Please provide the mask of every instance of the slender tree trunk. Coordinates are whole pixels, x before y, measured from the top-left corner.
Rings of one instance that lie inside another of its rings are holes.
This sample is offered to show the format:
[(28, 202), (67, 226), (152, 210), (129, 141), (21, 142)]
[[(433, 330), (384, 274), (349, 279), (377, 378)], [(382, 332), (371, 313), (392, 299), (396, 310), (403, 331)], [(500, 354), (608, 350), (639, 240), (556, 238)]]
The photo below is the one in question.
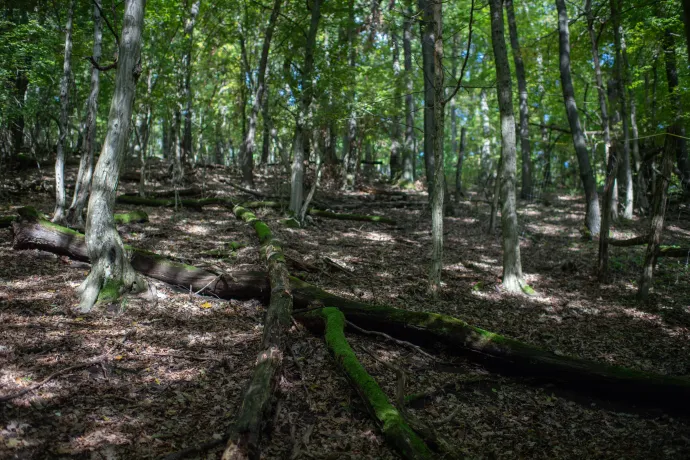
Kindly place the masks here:
[(85, 313), (91, 310), (102, 289), (106, 288), (108, 294), (116, 293), (118, 295), (127, 290), (142, 289), (146, 283), (133, 269), (126, 254), (120, 237), (116, 230), (113, 215), (117, 187), (129, 132), (136, 82), (141, 71), (140, 56), (145, 0), (128, 0), (125, 5), (114, 92), (109, 115), (108, 128), (102, 151), (95, 169), (87, 214), (85, 241), (87, 245), (92, 266), (89, 275), (79, 288), (80, 298), (80, 310)]
[(68, 119), (69, 113), (69, 91), (71, 76), (72, 32), (74, 0), (70, 0), (66, 28), (65, 48), (63, 66), (63, 73), (60, 86), (60, 103), (59, 136), (55, 168), (56, 184), (55, 182), (56, 200), (56, 205), (53, 218), (53, 222), (61, 224), (66, 223), (66, 199), (64, 169), (65, 163), (65, 153), (67, 136), (69, 131)]
[(480, 96), (480, 106), (482, 122), (482, 127), (483, 141), (480, 153), (480, 165), (479, 184), (480, 190), (484, 190), (492, 172), (491, 145), (491, 131), (489, 115), (489, 109), (487, 93), (485, 89), (482, 89)]
[[(74, 227), (84, 227), (83, 212), (90, 193), (97, 133), (97, 115), (100, 72), (96, 66), (91, 66), (90, 94), (87, 103), (87, 115), (86, 126), (85, 147), (80, 160), (80, 165), (72, 202), (68, 212), (67, 222)], [(99, 7), (94, 5), (93, 9), (94, 31), (94, 39), (92, 57), (96, 64), (100, 63), (102, 36), (101, 18)]]
[(182, 162), (185, 163), (192, 159), (192, 108), (193, 96), (191, 88), (192, 66), (193, 42), (193, 33), (200, 6), (200, 1), (196, 0), (191, 6), (190, 15), (186, 21), (184, 31), (184, 35), (187, 42), (187, 47), (185, 56), (183, 60), (184, 75), (183, 94), (183, 99), (185, 104), (184, 115), (184, 127), (182, 143)]
[(607, 173), (604, 192), (604, 199), (603, 210), (601, 220), (601, 229), (599, 241), (598, 266), (598, 275), (600, 283), (608, 281), (608, 266), (609, 252), (608, 254), (610, 221), (613, 219), (611, 213), (605, 211), (610, 207), (613, 200), (613, 194), (616, 184), (616, 179), (618, 167), (618, 153), (620, 150), (620, 143), (617, 139), (612, 144), (609, 150), (609, 155), (607, 165)]
[(150, 68), (147, 77), (147, 90), (146, 111), (140, 125), (138, 122), (135, 128), (138, 133), (140, 160), (140, 171), (139, 196), (144, 197), (146, 196), (146, 170), (148, 154), (148, 148), (151, 128), (152, 116), (152, 106), (153, 74)]
[(648, 246), (646, 252), (644, 265), (638, 291), (638, 298), (644, 301), (648, 299), (650, 287), (652, 287), (654, 267), (656, 263), (657, 252), (660, 244), (663, 228), (665, 211), (667, 203), (667, 191), (670, 181), (672, 171), (673, 155), (679, 150), (677, 145), (679, 141), (677, 128), (674, 125), (667, 130), (661, 168), (661, 173), (657, 181), (653, 200), (651, 225)]
[[(357, 133), (357, 113), (355, 107), (355, 83), (353, 80), (351, 89), (348, 96), (350, 114), (346, 126), (346, 131), (344, 141), (344, 150), (343, 159), (345, 170), (345, 187), (354, 187), (356, 180), (356, 175), (359, 156), (356, 139)], [(356, 59), (355, 30), (356, 26), (355, 21), (355, 0), (348, 0), (348, 14), (347, 37), (349, 54), (348, 58), (348, 62), (351, 69), (352, 78), (356, 80)]]
[(683, 6), (683, 19), (686, 38), (687, 49), (689, 62), (690, 62), (690, 0), (682, 0)]
[(462, 181), (462, 176), (463, 162), (466, 149), (466, 138), (467, 130), (466, 126), (461, 128), (460, 144), (457, 158), (456, 175), (456, 197), (458, 200), (464, 195)]
[(302, 68), (301, 83), (301, 99), (299, 112), (295, 124), (295, 133), (293, 147), (293, 159), (291, 179), (291, 187), (290, 210), (297, 215), (301, 210), (304, 194), (303, 182), (304, 178), (304, 134), (308, 116), (313, 96), (315, 82), (312, 77), (314, 65), (314, 56), (318, 27), (321, 17), (321, 8), (322, 0), (313, 0), (311, 7), (311, 15), (310, 26), (305, 46), (305, 60)]
[(12, 143), (12, 152), (15, 156), (19, 154), (24, 144), (24, 134), (25, 120), (23, 111), (24, 109), (24, 101), (29, 81), (24, 70), (17, 70), (16, 76), (14, 80), (15, 86), (15, 95), (17, 103), (16, 114), (11, 117), (9, 121)]
[(253, 159), (255, 147), (256, 128), (259, 111), (264, 100), (266, 88), (265, 82), (266, 72), (271, 41), (272, 37), (283, 0), (274, 0), (272, 11), (265, 32), (258, 72), (253, 103), (250, 113), (247, 133), (244, 142), (244, 150), (245, 160), (243, 163), (242, 173), (243, 183), (246, 187), (254, 188), (253, 167)]
[(519, 112), (520, 116), (519, 127), (520, 142), (522, 163), (521, 194), (521, 199), (531, 199), (533, 195), (533, 183), (532, 172), (531, 149), (529, 130), (529, 116), (528, 93), (525, 68), (518, 37), (518, 30), (514, 11), (513, 0), (504, 0), (504, 5), (507, 11), (510, 38), (517, 78), (519, 98)]
[(262, 147), (261, 162), (265, 167), (269, 162), (269, 155), (271, 148), (271, 127), (272, 123), (270, 111), (270, 97), (268, 84), (266, 87), (263, 98), (262, 103), (263, 132), (262, 139)]
[(502, 0), (490, 0), (491, 24), (492, 40), (497, 80), (497, 90), (501, 120), (502, 155), (500, 179), (501, 185), (502, 217), (501, 215), (503, 246), (503, 287), (509, 292), (520, 292), (523, 287), (523, 280), (518, 233), (518, 223), (516, 209), (516, 182), (517, 162), (515, 120), (512, 99), (512, 83), (504, 33), (504, 26)]
[[(444, 165), (444, 134), (445, 96), (443, 71), (442, 6), (442, 0), (419, 0), (419, 6), (422, 11), (422, 45), (424, 57), (425, 95), (425, 158), (428, 154), (432, 162), (427, 162), (427, 167), (434, 167), (430, 172), (434, 175), (427, 177), (430, 185), (432, 229), (432, 249), (429, 276), (429, 291), (432, 296), (437, 296), (441, 286), (441, 275), (443, 263), (443, 229), (445, 182)], [(433, 116), (433, 123), (427, 123), (427, 116)], [(427, 132), (427, 127), (434, 128)]]
[(403, 21), (403, 42), (405, 85), (406, 90), (405, 101), (405, 134), (403, 152), (403, 179), (411, 184), (415, 179), (415, 144), (414, 121), (415, 104), (414, 103), (414, 88), (411, 45), (412, 41), (412, 29), (410, 16), (412, 16), (410, 0), (408, 0), (407, 10), (408, 15)]
[[(391, 142), (390, 159), (389, 161), (391, 178), (395, 179), (399, 178), (402, 170), (402, 152), (403, 146), (401, 140), (401, 133), (402, 135), (400, 116), (400, 107), (394, 104), (391, 128)], [(395, 84), (395, 102), (400, 101), (402, 97), (401, 66), (400, 61), (399, 38), (394, 28), (390, 32), (393, 53), (392, 54), (393, 60), (392, 65)], [(370, 171), (372, 165), (367, 165)]]
[(559, 23), (559, 51), (561, 83), (566, 111), (571, 130), (574, 146), (577, 156), (581, 178), (586, 197), (586, 225), (593, 237), (598, 235), (600, 230), (600, 211), (595, 178), (590, 163), (586, 140), (581, 126), (575, 98), (575, 94), (572, 81), (570, 61), (570, 39), (567, 10), (564, 0), (556, 0)]

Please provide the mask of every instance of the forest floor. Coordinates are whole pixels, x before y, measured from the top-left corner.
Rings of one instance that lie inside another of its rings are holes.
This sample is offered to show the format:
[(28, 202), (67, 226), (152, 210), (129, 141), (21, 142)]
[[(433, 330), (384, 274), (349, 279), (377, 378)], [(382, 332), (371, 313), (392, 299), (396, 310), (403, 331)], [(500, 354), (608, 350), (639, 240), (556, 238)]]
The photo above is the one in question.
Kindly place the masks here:
[[(262, 331), (263, 306), (256, 301), (240, 302), (210, 298), (152, 280), (157, 300), (134, 297), (97, 315), (77, 316), (71, 310), (77, 303), (75, 292), (90, 266), (41, 251), (13, 251), (10, 229), (0, 230), (0, 397), (14, 393), (64, 368), (85, 363), (93, 364), (55, 377), (39, 389), (0, 405), (0, 458), (32, 458), (149, 459), (182, 449), (195, 442), (221, 437), (236, 414), (242, 391), (251, 374)], [(425, 194), (413, 191), (405, 196), (386, 195), (382, 185), (348, 193), (327, 189), (316, 195), (320, 206), (353, 205), (347, 212), (385, 215), (397, 220), (397, 226), (315, 218), (307, 228), (291, 229), (280, 224), (277, 210), (257, 210), (284, 243), (291, 270), (310, 282), (342, 296), (414, 310), (433, 311), (455, 316), (480, 327), (546, 348), (557, 353), (672, 375), (690, 375), (690, 267), (687, 259), (660, 259), (650, 304), (640, 304), (634, 299), (645, 248), (611, 248), (611, 283), (600, 285), (593, 276), (598, 243), (580, 238), (583, 209), (581, 197), (557, 191), (538, 203), (521, 203), (519, 215), (523, 270), (536, 296), (509, 295), (501, 291), (501, 232), (488, 233), (488, 206), (480, 201), (456, 203), (455, 217), (447, 217), (442, 294), (436, 302), (424, 295), (430, 249), (430, 217), (424, 207), (413, 204), (427, 199)], [(524, 379), (496, 375), (469, 361), (441, 355), (441, 363), (388, 342), (347, 333), (356, 354), (393, 401), (396, 393), (396, 367), (406, 372), (411, 410), (449, 442), (458, 454), (473, 459), (690, 458), (690, 420), (535, 385)], [(280, 384), (281, 398), (269, 436), (264, 438), (264, 459), (395, 459), (356, 395), (334, 365), (321, 339), (296, 324), (290, 332), (290, 351)], [(145, 207), (151, 222), (120, 227), (124, 242), (202, 267), (220, 270), (261, 265), (255, 233), (225, 208), (206, 207), (203, 212)], [(27, 171), (5, 180), (0, 197), (0, 215), (10, 214), (19, 206), (32, 205), (49, 214), (53, 208), (51, 171)], [(690, 247), (690, 211), (682, 205), (671, 205), (663, 241)], [(197, 175), (195, 182), (217, 195), (253, 201), (222, 181), (239, 179), (230, 171), (216, 168)], [(645, 219), (615, 224), (614, 237), (622, 238), (645, 234)], [(257, 185), (269, 195), (283, 194), (286, 177), (260, 177)], [(211, 258), (203, 253), (217, 248), (227, 252), (225, 259)], [(392, 198), (413, 203), (408, 207), (390, 207)], [(219, 448), (196, 458), (219, 458)], [(135, 191), (136, 183), (124, 182), (124, 190)]]

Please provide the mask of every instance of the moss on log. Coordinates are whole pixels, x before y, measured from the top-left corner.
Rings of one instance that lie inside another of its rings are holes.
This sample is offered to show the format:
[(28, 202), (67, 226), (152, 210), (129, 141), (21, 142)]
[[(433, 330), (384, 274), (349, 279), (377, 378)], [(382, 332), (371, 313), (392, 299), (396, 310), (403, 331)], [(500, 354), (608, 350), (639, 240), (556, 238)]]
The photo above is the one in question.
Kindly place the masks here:
[(336, 308), (328, 307), (309, 314), (315, 319), (320, 319), (324, 322), (325, 341), (329, 350), (338, 366), (345, 375), (352, 386), (360, 396), (388, 443), (405, 459), (413, 460), (434, 458), (433, 454), (420, 437), (408, 425), (402, 415), (391, 403), (381, 388), (360, 363), (344, 335), (345, 319), (344, 315)]
[[(338, 213), (311, 208), (309, 208), (307, 214), (314, 216), (325, 218), (341, 220), (347, 220), (367, 222), (382, 223), (395, 225), (396, 221), (385, 216), (365, 215), (345, 213)], [(255, 201), (245, 203), (241, 206), (248, 208), (263, 208), (286, 209), (289, 205), (283, 202), (269, 201)]]
[(222, 457), (223, 460), (234, 460), (260, 457), (259, 446), (261, 432), (266, 419), (270, 418), (273, 396), (283, 364), (284, 346), (284, 339), (291, 322), (292, 305), (293, 301), (290, 291), (289, 276), (281, 246), (274, 237), (269, 227), (248, 210), (237, 205), (234, 209), (235, 215), (253, 227), (259, 240), (263, 257), (267, 264), (271, 290), (269, 303), (264, 324), (261, 348), (251, 380), (243, 395), (241, 407), (237, 416), (225, 450)]
[(14, 222), (17, 218), (17, 216), (0, 216), (0, 228), (7, 228), (11, 227), (13, 221)]
[[(294, 277), (289, 277), (294, 307), (302, 310), (314, 305), (324, 305), (340, 309), (348, 321), (364, 329), (384, 332), (396, 338), (432, 348), (444, 348), (449, 354), (461, 355), (482, 363), (491, 369), (503, 373), (533, 377), (533, 383), (550, 383), (613, 400), (626, 400), (634, 404), (655, 406), (670, 412), (685, 414), (690, 410), (690, 378), (666, 376), (556, 354), (547, 350), (472, 326), (459, 319), (434, 313), (409, 311), (385, 306), (375, 306), (334, 295)], [(215, 274), (191, 266), (173, 262), (149, 252), (132, 250), (132, 264), (135, 269), (146, 275), (174, 285), (185, 286), (198, 290), (211, 282), (204, 292), (226, 299), (258, 298), (267, 303), (270, 291), (265, 272), (249, 271), (233, 272), (217, 279)], [(24, 221), (13, 224), (15, 234), (14, 249), (40, 249), (86, 261), (88, 257), (82, 235), (44, 220)], [(314, 330), (323, 329), (323, 321), (314, 321), (306, 314), (295, 311), (295, 317)]]
[(115, 223), (118, 224), (143, 223), (148, 222), (149, 218), (147, 213), (143, 211), (133, 211), (125, 213), (117, 213), (113, 215)]

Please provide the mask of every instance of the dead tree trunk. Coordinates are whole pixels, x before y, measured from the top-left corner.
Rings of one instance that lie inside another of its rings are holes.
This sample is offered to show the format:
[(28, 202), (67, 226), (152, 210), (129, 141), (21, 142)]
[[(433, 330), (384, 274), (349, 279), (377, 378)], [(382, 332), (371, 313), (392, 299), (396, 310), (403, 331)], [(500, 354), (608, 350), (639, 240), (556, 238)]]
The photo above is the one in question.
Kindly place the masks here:
[(60, 103), (59, 136), (55, 167), (55, 178), (56, 205), (53, 218), (53, 222), (61, 224), (66, 223), (66, 202), (65, 179), (64, 173), (66, 141), (69, 130), (68, 116), (69, 114), (69, 91), (71, 76), (72, 34), (74, 0), (70, 0), (67, 19), (64, 57), (63, 64), (63, 73), (60, 85)]
[(145, 285), (145, 280), (136, 274), (129, 261), (112, 217), (119, 177), (129, 133), (136, 82), (141, 72), (140, 54), (144, 12), (146, 0), (129, 0), (126, 4), (118, 60), (115, 88), (111, 105), (108, 123), (108, 130), (94, 174), (86, 221), (86, 240), (92, 265), (89, 275), (79, 288), (80, 300), (80, 310), (85, 313), (91, 310), (103, 288), (120, 293), (134, 289), (142, 289)]
[(94, 27), (94, 39), (92, 55), (93, 63), (91, 70), (90, 92), (87, 104), (87, 112), (85, 150), (82, 154), (72, 202), (68, 212), (67, 221), (72, 227), (83, 227), (83, 211), (89, 196), (93, 171), (94, 155), (96, 147), (97, 123), (97, 114), (100, 72), (97, 65), (100, 61), (101, 54), (102, 32), (100, 10), (100, 5), (94, 5), (93, 11)]

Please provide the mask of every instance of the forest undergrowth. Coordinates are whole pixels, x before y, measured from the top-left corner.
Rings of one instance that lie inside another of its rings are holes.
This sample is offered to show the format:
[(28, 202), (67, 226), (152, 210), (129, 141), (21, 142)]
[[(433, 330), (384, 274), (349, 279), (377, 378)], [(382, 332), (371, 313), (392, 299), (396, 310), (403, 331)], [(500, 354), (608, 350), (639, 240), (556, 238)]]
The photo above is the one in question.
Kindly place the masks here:
[[(221, 438), (235, 415), (261, 340), (264, 307), (257, 301), (226, 301), (152, 280), (149, 292), (102, 308), (98, 314), (79, 316), (71, 311), (78, 302), (75, 291), (90, 265), (46, 252), (12, 250), (11, 229), (1, 229), (0, 244), (0, 398), (41, 381), (56, 371), (79, 365), (18, 398), (0, 404), (0, 458), (157, 458), (205, 439)], [(289, 228), (280, 223), (284, 217), (274, 209), (255, 210), (283, 243), (291, 274), (344, 297), (411, 310), (439, 312), (460, 318), (471, 324), (566, 355), (670, 375), (690, 375), (690, 266), (687, 259), (660, 259), (651, 300), (647, 305), (635, 301), (636, 284), (644, 258), (644, 248), (611, 248), (611, 282), (599, 285), (595, 273), (597, 242), (581, 238), (582, 199), (557, 189), (541, 200), (519, 206), (520, 240), (525, 278), (537, 293), (533, 296), (509, 295), (500, 289), (501, 253), (500, 232), (488, 233), (489, 206), (480, 201), (460, 201), (445, 222), (446, 236), (442, 290), (437, 301), (425, 295), (431, 236), (425, 193), (414, 191), (396, 196), (396, 207), (383, 184), (347, 193), (326, 189), (316, 194), (319, 208), (348, 206), (350, 212), (381, 215), (396, 219), (395, 225), (312, 218), (306, 228)], [(394, 402), (400, 395), (400, 374), (404, 375), (404, 404), (465, 458), (690, 458), (690, 420), (534, 384), (526, 379), (495, 374), (472, 362), (442, 354), (436, 359), (376, 338), (346, 332), (359, 359)], [(289, 334), (289, 351), (279, 384), (280, 398), (269, 435), (263, 438), (263, 457), (296, 459), (395, 458), (357, 396), (338, 371), (321, 339), (295, 323)], [(125, 243), (219, 273), (236, 267), (261, 268), (258, 245), (252, 229), (223, 207), (206, 207), (203, 211), (118, 205), (118, 211), (145, 210), (150, 222), (118, 226)], [(51, 176), (36, 170), (4, 181), (1, 215), (11, 214), (20, 206), (31, 205), (48, 214), (53, 206)], [(195, 173), (209, 196), (226, 196), (242, 201), (255, 200), (227, 184), (235, 178), (228, 170), (215, 168)], [(675, 202), (670, 205), (664, 243), (690, 246), (690, 209)], [(614, 225), (613, 237), (622, 239), (644, 234), (647, 224), (638, 217)], [(280, 195), (284, 176), (260, 175), (257, 187), (270, 195)], [(221, 445), (197, 458), (217, 458)], [(122, 182), (120, 191), (136, 191), (136, 183)]]

